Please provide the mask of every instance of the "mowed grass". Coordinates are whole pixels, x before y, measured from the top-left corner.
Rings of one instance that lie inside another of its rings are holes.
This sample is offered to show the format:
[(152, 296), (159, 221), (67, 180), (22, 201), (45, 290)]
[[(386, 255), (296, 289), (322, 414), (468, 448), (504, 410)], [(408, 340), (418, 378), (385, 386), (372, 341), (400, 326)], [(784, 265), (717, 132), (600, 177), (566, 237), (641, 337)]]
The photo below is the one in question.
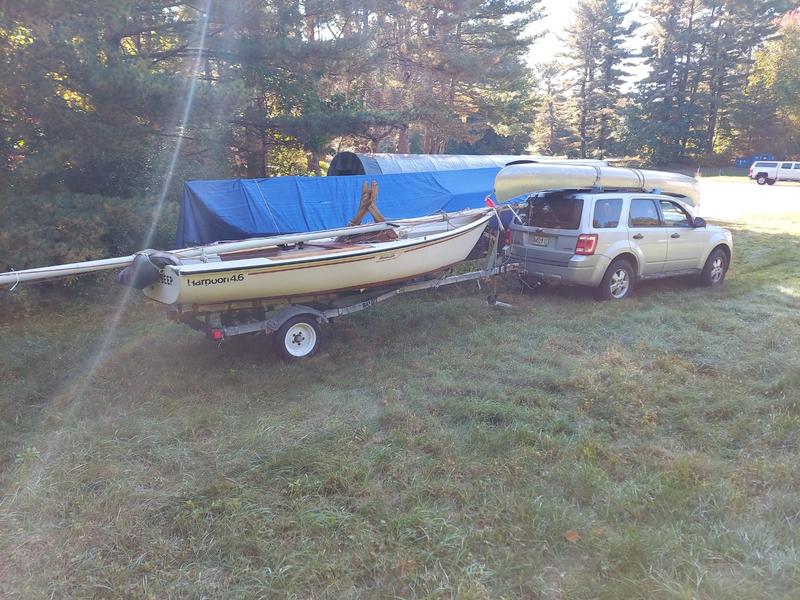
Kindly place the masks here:
[(738, 182), (746, 183), (750, 181), (748, 177), (749, 168), (721, 167), (700, 167), (694, 172), (686, 174), (700, 177), (704, 179), (710, 179), (719, 181)]
[(6, 302), (0, 332), (0, 432), (0, 596), (7, 598), (743, 598), (798, 598), (800, 527), (800, 214), (735, 229), (735, 263), (724, 286), (709, 291), (683, 279), (643, 284), (630, 302), (598, 303), (581, 290), (567, 288), (525, 294), (511, 277), (498, 290), (513, 309), (490, 309), (473, 285), (404, 297), (330, 325), (322, 355), (303, 365), (277, 363), (265, 338), (239, 339), (219, 348), (194, 332), (164, 320), (157, 307), (137, 299), (124, 313), (114, 337), (98, 360), (117, 291), (93, 304), (70, 302), (21, 310), (24, 302)]

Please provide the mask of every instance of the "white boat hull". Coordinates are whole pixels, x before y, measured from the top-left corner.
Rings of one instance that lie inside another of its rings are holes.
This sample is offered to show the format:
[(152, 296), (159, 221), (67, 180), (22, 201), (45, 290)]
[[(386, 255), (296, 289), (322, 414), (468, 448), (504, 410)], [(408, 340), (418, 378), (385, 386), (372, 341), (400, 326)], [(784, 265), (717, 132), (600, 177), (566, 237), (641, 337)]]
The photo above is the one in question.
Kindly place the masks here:
[(322, 254), (310, 251), (287, 258), (260, 257), (192, 264), (168, 265), (163, 269), (160, 281), (142, 290), (147, 297), (165, 304), (209, 304), (257, 299), (275, 299), (319, 295), (350, 290), (361, 290), (410, 279), (440, 270), (465, 260), (480, 238), (493, 213), (485, 213), (451, 230), (422, 236), (385, 242), (366, 243)]

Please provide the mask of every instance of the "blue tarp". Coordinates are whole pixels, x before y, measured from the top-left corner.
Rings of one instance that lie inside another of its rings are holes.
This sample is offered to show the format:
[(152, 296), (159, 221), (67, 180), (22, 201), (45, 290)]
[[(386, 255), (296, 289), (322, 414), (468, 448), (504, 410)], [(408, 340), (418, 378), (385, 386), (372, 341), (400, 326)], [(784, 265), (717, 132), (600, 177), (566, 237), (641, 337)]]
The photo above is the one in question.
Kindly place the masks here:
[[(389, 220), (429, 215), (441, 210), (451, 212), (469, 208), (485, 207), (485, 197), (492, 193), (495, 176), (499, 167), (463, 170), (341, 177), (284, 177), (244, 180), (198, 180), (185, 183), (178, 226), (176, 248), (227, 240), (328, 229), (345, 226), (357, 211), (363, 182), (377, 181), (379, 188), (377, 206)], [(364, 222), (372, 220), (368, 215)]]

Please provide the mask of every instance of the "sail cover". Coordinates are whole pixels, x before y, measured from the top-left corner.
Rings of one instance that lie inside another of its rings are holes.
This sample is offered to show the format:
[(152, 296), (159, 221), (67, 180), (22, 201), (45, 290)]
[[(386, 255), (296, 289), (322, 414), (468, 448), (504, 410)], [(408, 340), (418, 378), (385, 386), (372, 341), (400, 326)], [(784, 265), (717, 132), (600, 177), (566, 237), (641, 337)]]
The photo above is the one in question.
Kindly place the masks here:
[(176, 241), (177, 248), (252, 237), (323, 230), (345, 226), (358, 210), (362, 182), (377, 181), (379, 188), (377, 205), (388, 220), (428, 215), (440, 211), (452, 212), (468, 208), (485, 207), (485, 197), (491, 193), (499, 166), (432, 172), (366, 175), (347, 177), (279, 177), (266, 179), (208, 180), (189, 181), (184, 184)]

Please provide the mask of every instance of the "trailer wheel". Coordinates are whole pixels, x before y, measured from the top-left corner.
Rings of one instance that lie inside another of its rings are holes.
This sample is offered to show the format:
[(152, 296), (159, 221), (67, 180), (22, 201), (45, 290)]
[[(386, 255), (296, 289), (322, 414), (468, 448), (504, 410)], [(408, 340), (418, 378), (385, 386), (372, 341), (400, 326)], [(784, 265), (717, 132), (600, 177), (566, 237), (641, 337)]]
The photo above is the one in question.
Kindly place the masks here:
[(285, 322), (273, 335), (273, 344), (278, 355), (285, 361), (292, 362), (308, 358), (314, 355), (319, 345), (319, 336), (317, 319), (312, 315), (298, 315)]

